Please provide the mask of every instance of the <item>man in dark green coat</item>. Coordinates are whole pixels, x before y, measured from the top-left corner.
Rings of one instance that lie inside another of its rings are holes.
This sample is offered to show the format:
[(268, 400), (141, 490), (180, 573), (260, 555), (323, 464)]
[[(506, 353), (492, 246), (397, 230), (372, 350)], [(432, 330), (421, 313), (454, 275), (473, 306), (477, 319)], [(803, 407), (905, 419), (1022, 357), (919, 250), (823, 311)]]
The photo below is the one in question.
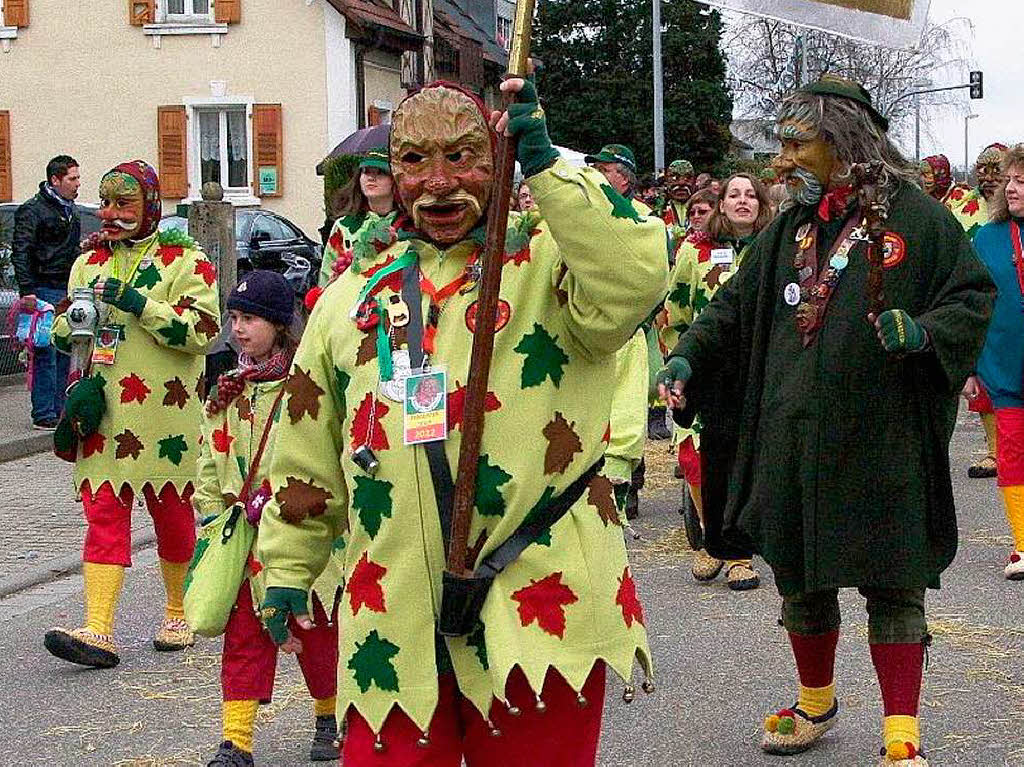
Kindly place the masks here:
[[(924, 595), (955, 556), (957, 532), (947, 453), (959, 394), (981, 348), (994, 299), (994, 286), (953, 216), (912, 184), (915, 171), (886, 137), (887, 124), (860, 85), (828, 76), (790, 96), (782, 105), (778, 131), (783, 148), (775, 165), (790, 191), (790, 206), (758, 237), (741, 267), (679, 341), (658, 379), (680, 422), (701, 414), (703, 460), (731, 470), (705, 473), (704, 497), (709, 551), (721, 559), (756, 550), (771, 566), (783, 600), (782, 613), (801, 681), (797, 705), (767, 716), (762, 747), (770, 753), (795, 753), (808, 748), (834, 724), (838, 710), (833, 673), (839, 625), (838, 588), (857, 587), (867, 600), (871, 652), (881, 687), (885, 711), (882, 763), (886, 767), (928, 765), (921, 750), (917, 714), (925, 642)], [(868, 223), (851, 166), (872, 162), (883, 171), (874, 200), (887, 211), (881, 279), (884, 311), (869, 315)]]

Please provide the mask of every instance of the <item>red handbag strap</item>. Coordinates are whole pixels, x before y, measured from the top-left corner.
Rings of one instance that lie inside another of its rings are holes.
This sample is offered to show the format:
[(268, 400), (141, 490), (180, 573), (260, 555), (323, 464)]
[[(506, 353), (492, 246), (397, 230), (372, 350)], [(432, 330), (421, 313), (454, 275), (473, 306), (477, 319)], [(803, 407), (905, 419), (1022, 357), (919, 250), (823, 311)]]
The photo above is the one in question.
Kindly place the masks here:
[(274, 402), (263, 430), (257, 451), (250, 465), (249, 470), (242, 487), (239, 500), (243, 504), (247, 503), (251, 490), (251, 486), (254, 479), (263, 455), (269, 435), (271, 429), (273, 425), (276, 413), (285, 392), (285, 387), (282, 383), (282, 387)]
[(1011, 228), (1011, 236), (1014, 252), (1014, 262), (1017, 273), (1019, 286), (1022, 296), (1024, 296), (1024, 253), (1022, 253), (1022, 243), (1020, 227), (1016, 221), (1011, 220), (1010, 224)]

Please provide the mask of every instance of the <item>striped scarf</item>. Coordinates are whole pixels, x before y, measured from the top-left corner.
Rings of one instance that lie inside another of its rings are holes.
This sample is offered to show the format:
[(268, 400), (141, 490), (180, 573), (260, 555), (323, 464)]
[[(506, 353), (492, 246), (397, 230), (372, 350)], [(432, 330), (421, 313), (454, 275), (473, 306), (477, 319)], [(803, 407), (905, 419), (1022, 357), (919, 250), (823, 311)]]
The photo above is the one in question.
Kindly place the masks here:
[(219, 376), (215, 396), (210, 397), (207, 403), (207, 414), (212, 416), (226, 409), (243, 391), (247, 381), (260, 382), (282, 380), (288, 373), (295, 350), (294, 346), (289, 346), (279, 349), (264, 361), (257, 362), (243, 352), (239, 356), (238, 367)]

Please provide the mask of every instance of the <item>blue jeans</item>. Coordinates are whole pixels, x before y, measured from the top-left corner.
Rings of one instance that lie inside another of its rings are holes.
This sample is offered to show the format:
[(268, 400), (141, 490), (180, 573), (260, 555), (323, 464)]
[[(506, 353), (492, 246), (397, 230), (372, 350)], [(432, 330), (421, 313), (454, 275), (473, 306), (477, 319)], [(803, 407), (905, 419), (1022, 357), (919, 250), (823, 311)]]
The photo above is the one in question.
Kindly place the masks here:
[[(53, 344), (48, 347), (35, 350), (33, 362), (33, 385), (31, 393), (31, 416), (34, 423), (60, 418), (63, 409), (69, 369), (70, 357), (57, 352)], [(67, 297), (67, 292), (62, 289), (40, 286), (35, 289), (35, 294), (39, 299), (54, 305)]]

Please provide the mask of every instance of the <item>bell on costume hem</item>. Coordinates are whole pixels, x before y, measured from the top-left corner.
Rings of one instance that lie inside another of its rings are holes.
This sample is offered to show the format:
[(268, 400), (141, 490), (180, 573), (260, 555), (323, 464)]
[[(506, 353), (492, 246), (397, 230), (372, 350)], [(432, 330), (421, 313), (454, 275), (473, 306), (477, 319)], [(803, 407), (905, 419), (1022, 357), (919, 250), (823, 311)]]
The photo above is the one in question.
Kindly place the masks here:
[(633, 702), (635, 698), (635, 688), (631, 683), (624, 688), (622, 698), (625, 703), (629, 704)]

